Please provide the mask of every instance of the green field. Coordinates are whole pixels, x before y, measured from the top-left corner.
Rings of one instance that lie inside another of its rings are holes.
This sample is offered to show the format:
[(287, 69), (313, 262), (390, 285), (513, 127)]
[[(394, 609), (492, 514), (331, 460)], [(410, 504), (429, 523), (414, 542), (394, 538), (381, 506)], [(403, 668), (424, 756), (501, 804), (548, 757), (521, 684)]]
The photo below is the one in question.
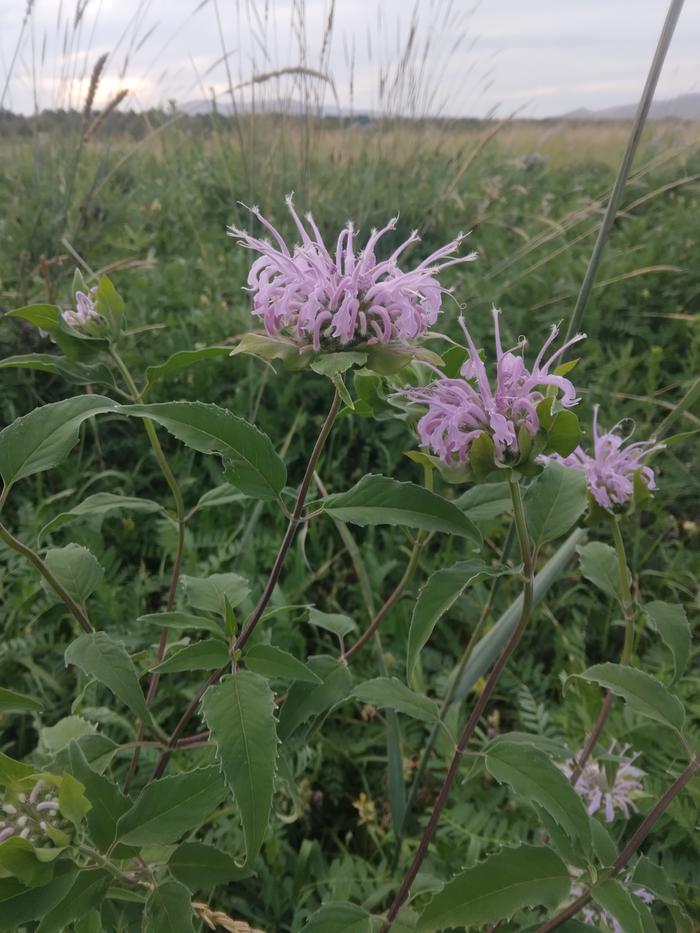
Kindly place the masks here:
[[(251, 256), (226, 235), (227, 224), (253, 228), (244, 204), (254, 204), (292, 239), (283, 196), (293, 190), (299, 209), (310, 210), (330, 242), (349, 217), (366, 233), (398, 214), (388, 251), (417, 229), (422, 237), (409, 256), (415, 262), (463, 230), (480, 259), (448, 271), (455, 298), (445, 300), (438, 329), (458, 340), (460, 307), (479, 345), (491, 348), (491, 305), (503, 309), (504, 342), (512, 346), (523, 333), (539, 348), (553, 322), (568, 320), (630, 127), (623, 124), (390, 122), (350, 125), (308, 118), (173, 118), (157, 112), (106, 124), (85, 141), (67, 118), (12, 126), (0, 143), (0, 313), (33, 303), (70, 304), (72, 274), (108, 275), (125, 300), (130, 337), (123, 357), (142, 388), (146, 370), (181, 350), (231, 344), (256, 325), (244, 287)], [(268, 933), (298, 930), (322, 901), (349, 901), (380, 914), (402, 875), (395, 865), (396, 802), (412, 783), (430, 725), (351, 699), (307, 721), (286, 744), (276, 786), (272, 821), (252, 876), (193, 896)], [(596, 401), (606, 428), (625, 417), (640, 438), (652, 437), (700, 371), (700, 126), (666, 122), (648, 125), (583, 323), (588, 336), (575, 372), (585, 430)], [(110, 415), (84, 423), (79, 444), (61, 467), (28, 478), (9, 496), (2, 519), (19, 539), (40, 550), (74, 542), (90, 549), (106, 572), (89, 603), (92, 624), (125, 644), (146, 682), (159, 630), (136, 620), (162, 610), (171, 578), (177, 531), (167, 514), (117, 511), (42, 531), (51, 520), (97, 492), (173, 503), (141, 423)], [(71, 736), (98, 730), (119, 745), (107, 772), (123, 782), (134, 742), (133, 716), (62, 659), (76, 626), (21, 556), (0, 544), (0, 683), (40, 701), (44, 718), (0, 713), (3, 753), (48, 768)], [(600, 691), (590, 685), (563, 686), (566, 676), (616, 656), (621, 642), (618, 607), (579, 577), (575, 553), (561, 565), (478, 729), (474, 747), (510, 729), (579, 748), (596, 714)], [(264, 636), (299, 659), (339, 653), (337, 637), (307, 622), (309, 605), (353, 619), (352, 641), (404, 576), (414, 537), (397, 527), (352, 527), (349, 540), (329, 518), (306, 525), (290, 552), (271, 607), (295, 607), (272, 617)], [(328, 379), (243, 356), (213, 358), (163, 376), (149, 392), (147, 401), (186, 400), (216, 403), (257, 424), (284, 454), (291, 486), (296, 486), (333, 394)], [(691, 436), (657, 456), (657, 494), (625, 527), (635, 599), (682, 601), (692, 626), (697, 624), (700, 525), (697, 439)], [(528, 804), (492, 779), (475, 758), (454, 790), (421, 877), (423, 892), (502, 845), (542, 841)], [(193, 578), (234, 571), (247, 579), (251, 594), (235, 612), (240, 625), (275, 558), (286, 520), (272, 504), (229, 491), (213, 508), (200, 507), (186, 526), (182, 573)], [(368, 472), (421, 484), (424, 471), (404, 453), (417, 447), (412, 423), (379, 404), (373, 417), (343, 413), (327, 445), (311, 497), (347, 490)], [(435, 534), (418, 550), (416, 570), (379, 627), (380, 635), (349, 665), (356, 682), (386, 674), (404, 679), (408, 625), (419, 589), (433, 570), (467, 556), (463, 538)], [(699, 919), (697, 783), (664, 814), (644, 852), (675, 883), (690, 918)], [(438, 626), (420, 658), (417, 688), (440, 700), (491, 585), (486, 581), (466, 591)], [(681, 766), (674, 736), (616, 703), (604, 735), (631, 742), (646, 773), (643, 814)], [(404, 867), (424, 826), (483, 670), (475, 673), (465, 700), (450, 707), (416, 794), (400, 858)], [(39, 406), (91, 391), (123, 398), (109, 389), (70, 385), (59, 375), (7, 366), (0, 370), (0, 428)], [(219, 459), (198, 454), (163, 431), (159, 435), (189, 510), (223, 480)], [(167, 733), (206, 676), (196, 671), (162, 675), (153, 710)], [(0, 359), (57, 350), (27, 322), (0, 317)], [(236, 804), (228, 801), (196, 836), (239, 858), (243, 838)], [(699, 744), (697, 660), (673, 687), (688, 711), (687, 734)], [(640, 668), (668, 679), (669, 654), (647, 631), (635, 646)], [(480, 522), (487, 564), (500, 561), (508, 523), (487, 513)], [(139, 905), (105, 899), (104, 930), (137, 930)], [(517, 577), (506, 576), (496, 589), (486, 631), (520, 592)], [(171, 774), (211, 762), (212, 748), (206, 744), (175, 753)], [(144, 747), (133, 787), (142, 787), (158, 757), (159, 748)], [(658, 904), (653, 911), (660, 931), (686, 930), (677, 915)], [(675, 419), (674, 432), (700, 428), (698, 402)], [(519, 913), (497, 931), (527, 929)], [(462, 490), (435, 480), (440, 493), (453, 500)], [(585, 530), (590, 539), (610, 541), (605, 526)], [(539, 556), (541, 567), (557, 549), (550, 543)]]

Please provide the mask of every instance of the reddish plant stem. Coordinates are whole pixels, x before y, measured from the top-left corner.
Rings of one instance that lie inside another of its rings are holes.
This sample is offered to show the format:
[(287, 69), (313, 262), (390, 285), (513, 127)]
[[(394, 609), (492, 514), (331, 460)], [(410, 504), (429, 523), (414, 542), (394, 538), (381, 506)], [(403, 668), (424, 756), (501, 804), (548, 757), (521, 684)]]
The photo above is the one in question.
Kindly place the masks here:
[[(686, 768), (667, 789), (641, 823), (617, 857), (610, 868), (600, 876), (598, 883), (616, 877), (624, 868), (651, 831), (658, 820), (673, 800), (700, 771), (700, 755), (694, 757)], [(586, 891), (554, 917), (538, 929), (537, 933), (548, 933), (562, 925), (593, 899), (592, 891)]]
[(534, 559), (528, 534), (526, 529), (521, 491), (516, 481), (511, 480), (510, 484), (514, 510), (514, 517), (523, 563), (524, 588), (523, 593), (523, 605), (518, 623), (495, 664), (464, 728), (425, 829), (411, 864), (388, 912), (382, 933), (390, 929), (408, 895), (412, 884), (424, 860), (441, 815), (458, 772), (462, 757), (484, 711), (502, 672), (518, 644), (531, 615), (534, 589)]
[[(318, 460), (340, 409), (341, 399), (336, 391), (329, 411), (316, 441), (308, 462), (297, 495), (295, 505), (273, 566), (262, 594), (256, 605), (231, 648), (230, 654), (234, 658), (247, 642), (261, 618), (267, 606), (279, 579), (285, 558), (297, 530), (302, 521), (303, 508)], [(155, 780), (162, 775), (184, 729), (195, 712), (200, 701), (207, 689), (219, 680), (228, 669), (227, 665), (212, 673), (185, 710), (168, 740), (168, 748), (164, 751), (156, 765), (150, 780)]]
[(372, 619), (368, 627), (352, 646), (341, 654), (340, 661), (346, 663), (350, 661), (363, 648), (376, 632), (384, 618), (399, 600), (414, 575), (422, 549), (426, 539), (425, 534), (419, 533), (415, 541), (410, 558), (403, 575), (390, 595)]

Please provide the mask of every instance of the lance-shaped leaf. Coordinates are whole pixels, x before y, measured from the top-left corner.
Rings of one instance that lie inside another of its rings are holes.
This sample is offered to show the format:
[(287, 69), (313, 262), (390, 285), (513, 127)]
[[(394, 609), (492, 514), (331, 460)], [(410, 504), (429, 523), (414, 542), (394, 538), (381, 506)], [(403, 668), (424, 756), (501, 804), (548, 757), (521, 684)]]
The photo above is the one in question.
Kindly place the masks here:
[(169, 653), (166, 659), (151, 669), (158, 673), (169, 673), (200, 670), (212, 670), (226, 666), (229, 660), (228, 648), (224, 640), (213, 638), (198, 641)]
[(140, 686), (136, 670), (130, 657), (123, 645), (113, 640), (103, 632), (84, 633), (68, 646), (65, 653), (66, 665), (73, 664), (80, 668), (86, 675), (105, 685), (113, 693), (140, 719), (150, 723), (152, 719)]
[(28, 414), (17, 419), (0, 433), (0, 474), (6, 486), (32, 475), (49, 469), (61, 463), (78, 441), (80, 425), (89, 418), (100, 413), (119, 410), (118, 404), (108, 398), (94, 395), (83, 395), (37, 408)]
[(419, 918), (416, 933), (430, 933), (452, 927), (465, 926), (471, 929), (490, 923), (497, 923), (510, 917), (518, 910), (525, 907), (543, 906), (553, 910), (566, 896), (570, 888), (569, 872), (561, 859), (550, 848), (524, 845), (517, 848), (505, 848), (473, 867), (459, 874), (434, 896)]
[(234, 672), (204, 694), (201, 711), (217, 747), (217, 756), (225, 777), (240, 811), (246, 848), (245, 864), (249, 865), (257, 855), (267, 830), (271, 810), (278, 744), (274, 712), (274, 696), (266, 680), (257, 674), (245, 670)]
[(81, 871), (64, 898), (51, 910), (43, 917), (35, 933), (61, 933), (74, 921), (78, 919), (91, 909), (99, 906), (103, 903), (105, 891), (110, 880), (111, 876), (106, 870)]
[(212, 346), (191, 350), (178, 351), (161, 364), (150, 366), (146, 369), (147, 382), (145, 391), (147, 391), (158, 381), (202, 361), (229, 357), (231, 353), (231, 348), (226, 346)]
[(121, 792), (118, 786), (106, 777), (98, 773), (90, 767), (78, 743), (74, 739), (68, 747), (68, 759), (71, 773), (84, 786), (86, 799), (91, 803), (91, 808), (87, 813), (87, 823), (91, 838), (100, 851), (106, 851), (115, 839), (118, 821), (130, 808), (130, 802)]
[(254, 672), (268, 677), (320, 684), (322, 680), (310, 667), (289, 652), (272, 645), (259, 644), (251, 647), (245, 654), (245, 661), (246, 667)]
[(407, 656), (407, 679), (412, 682), (413, 674), (420, 652), (430, 637), (437, 623), (462, 595), (467, 588), (483, 579), (514, 572), (503, 566), (492, 567), (479, 560), (468, 560), (459, 562), (450, 567), (441, 569), (433, 573), (421, 588), (412, 614), (409, 632)]
[(114, 377), (112, 371), (104, 363), (84, 363), (65, 357), (52, 354), (32, 353), (34, 354), (17, 355), (0, 360), (0, 369), (27, 369), (61, 376), (68, 382), (75, 385), (99, 385), (114, 386)]
[(439, 716), (439, 709), (436, 702), (410, 689), (395, 677), (378, 677), (360, 684), (353, 689), (352, 696), (364, 703), (368, 703), (379, 708), (389, 708), (426, 722), (436, 722)]
[(200, 452), (220, 455), (224, 462), (227, 480), (250, 496), (269, 500), (278, 496), (286, 483), (286, 467), (275, 450), (269, 437), (247, 421), (216, 405), (197, 402), (170, 402), (147, 405), (122, 406), (120, 410), (128, 415), (151, 418), (188, 446)]
[(674, 664), (674, 682), (681, 676), (687, 666), (691, 650), (691, 632), (683, 605), (667, 603), (662, 601), (652, 601), (643, 605), (642, 609), (648, 621), (660, 636), (671, 652)]
[(69, 861), (61, 861), (56, 867), (53, 878), (45, 885), (29, 888), (14, 879), (0, 879), (0, 930), (14, 933), (25, 924), (43, 917), (63, 899), (72, 886), (78, 874), (77, 866)]
[(361, 525), (396, 525), (463, 536), (481, 544), (481, 536), (476, 526), (456, 505), (433, 492), (409, 482), (400, 482), (385, 476), (370, 474), (362, 478), (350, 491), (326, 497), (323, 501), (323, 509), (333, 518), (343, 522)]
[(175, 842), (186, 832), (197, 827), (206, 820), (226, 797), (226, 789), (218, 767), (212, 766), (153, 781), (144, 788), (132, 807), (119, 820), (117, 826), (117, 840), (127, 845), (161, 845)]
[(486, 769), (500, 783), (506, 783), (527, 802), (539, 804), (557, 823), (572, 841), (585, 851), (591, 850), (591, 833), (588, 816), (579, 797), (561, 770), (541, 751), (533, 747), (525, 748), (519, 743), (510, 743), (506, 737), (491, 744), (486, 754)]
[(683, 704), (662, 684), (657, 679), (645, 672), (630, 666), (625, 666), (608, 662), (590, 667), (582, 673), (573, 676), (598, 685), (623, 698), (634, 711), (648, 718), (677, 730), (682, 731), (685, 718)]
[(82, 518), (101, 518), (113, 511), (123, 510), (146, 513), (153, 513), (162, 511), (162, 505), (152, 500), (136, 497), (118, 495), (110, 493), (98, 493), (88, 497), (73, 508), (58, 515), (45, 525), (38, 534), (40, 538), (62, 526)]
[(585, 474), (580, 470), (565, 467), (555, 462), (549, 462), (527, 490), (525, 501), (526, 524), (530, 536), (536, 548), (565, 534), (576, 523), (587, 507), (587, 484)]

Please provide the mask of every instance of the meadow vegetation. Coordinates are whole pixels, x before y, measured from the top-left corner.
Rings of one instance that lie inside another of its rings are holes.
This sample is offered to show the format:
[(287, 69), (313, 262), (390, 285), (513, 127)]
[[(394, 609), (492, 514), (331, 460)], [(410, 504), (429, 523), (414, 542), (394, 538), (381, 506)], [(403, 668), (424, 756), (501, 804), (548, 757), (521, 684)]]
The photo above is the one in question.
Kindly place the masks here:
[[(0, 142), (0, 311), (41, 303), (71, 306), (74, 268), (79, 268), (89, 285), (106, 274), (123, 297), (130, 336), (122, 342), (122, 358), (150, 404), (173, 399), (215, 403), (256, 424), (285, 458), (291, 488), (299, 483), (334, 388), (321, 373), (290, 371), (253, 356), (218, 354), (185, 368), (155, 372), (173, 354), (209, 346), (233, 348), (251, 328), (250, 299), (244, 290), (251, 256), (226, 236), (226, 225), (255, 230), (255, 220), (241, 204), (255, 204), (293, 242), (284, 196), (293, 189), (299, 210), (310, 210), (330, 241), (350, 217), (364, 234), (398, 215), (397, 229), (387, 235), (386, 254), (417, 228), (421, 237), (406, 259), (413, 265), (463, 230), (479, 260), (446, 270), (455, 299), (445, 298), (438, 329), (459, 343), (461, 309), (479, 347), (491, 347), (491, 305), (501, 307), (505, 346), (526, 333), (534, 350), (546, 339), (551, 322), (568, 320), (629, 129), (625, 124), (374, 119), (368, 122), (248, 115), (117, 114), (90, 131), (91, 121), (77, 114), (0, 123), (9, 128)], [(222, 882), (214, 886), (183, 859), (170, 885), (184, 883), (194, 900), (247, 924), (237, 929), (203, 909), (192, 916), (202, 929), (207, 917), (227, 930), (373, 930), (365, 912), (380, 916), (390, 902), (427, 820), (459, 734), (489, 668), (472, 663), (443, 711), (444, 728), (421, 766), (431, 718), (398, 715), (353, 693), (350, 684), (298, 714), (279, 715), (285, 732), (270, 827), (246, 868), (216, 863)], [(38, 551), (75, 544), (89, 549), (103, 569), (89, 598), (90, 623), (126, 647), (146, 689), (160, 631), (152, 618), (167, 607), (208, 612), (186, 581), (234, 572), (245, 579), (245, 591), (226, 624), (239, 625), (246, 618), (272, 567), (287, 520), (272, 503), (226, 486), (218, 460), (157, 429), (188, 514), (182, 550), (182, 581), (168, 602), (177, 543), (172, 498), (140, 420), (106, 415), (82, 423), (79, 444), (55, 469), (36, 473), (12, 490), (1, 516), (16, 537)], [(674, 434), (700, 428), (698, 405), (676, 409), (700, 370), (700, 129), (692, 124), (653, 123), (647, 129), (583, 324), (586, 340), (574, 376), (586, 434), (594, 401), (603, 404), (605, 426), (633, 418), (636, 438), (656, 436), (671, 413)], [(326, 516), (305, 525), (292, 543), (259, 643), (271, 642), (300, 660), (348, 649), (399, 584), (399, 595), (379, 625), (379, 635), (350, 660), (354, 685), (382, 676), (405, 679), (407, 635), (419, 591), (431, 573), (469, 556), (468, 542), (452, 534), (429, 535), (391, 526), (349, 527)], [(78, 635), (75, 620), (19, 553), (0, 543), (1, 673), (2, 686), (38, 702), (19, 716), (2, 712), (2, 753), (54, 773), (79, 749), (95, 768), (123, 786), (133, 753), (135, 715), (63, 654)], [(510, 731), (529, 735), (539, 750), (581, 747), (597, 715), (601, 693), (594, 683), (566, 679), (594, 665), (616, 659), (623, 643), (619, 604), (579, 572), (576, 550), (589, 541), (613, 543), (607, 524), (584, 523), (562, 552), (559, 539), (539, 551), (539, 571), (553, 558), (546, 593), (478, 724), (472, 749)], [(697, 623), (700, 517), (697, 441), (691, 434), (655, 458), (658, 491), (623, 526), (635, 602), (684, 605), (691, 628)], [(419, 911), (442, 882), (503, 847), (542, 843), (530, 801), (494, 777), (476, 757), (463, 765), (414, 891)], [(308, 502), (345, 491), (371, 472), (422, 485), (424, 467), (404, 454), (417, 448), (413, 416), (398, 411), (372, 379), (346, 379), (353, 398), (366, 402), (339, 417), (319, 463)], [(659, 869), (676, 892), (649, 909), (657, 926), (638, 929), (694, 930), (700, 907), (697, 887), (699, 782), (691, 783), (663, 814), (644, 846), (649, 878)], [(518, 576), (484, 577), (458, 595), (422, 650), (410, 686), (432, 700), (442, 700), (484, 604), (483, 634), (518, 598)], [(0, 318), (0, 424), (80, 393), (125, 397), (61, 374), (13, 367), (12, 357), (57, 351), (27, 320)], [(606, 825), (614, 846), (621, 845), (684, 765), (674, 734), (620, 701), (613, 704), (599, 748), (629, 742), (644, 776), (637, 812)], [(674, 658), (648, 624), (635, 641), (635, 665), (659, 677), (687, 708), (686, 739), (698, 749), (700, 704), (696, 658), (674, 678)], [(490, 566), (517, 564), (508, 534), (511, 507), (500, 483), (491, 501), (472, 502), (436, 474), (434, 487), (478, 524), (484, 543), (479, 556)], [(200, 669), (162, 673), (153, 706), (159, 728), (169, 734), (206, 676)], [(237, 859), (247, 850), (236, 801), (226, 797), (189, 836)], [(96, 930), (137, 930), (146, 890), (111, 878)], [(211, 764), (214, 750), (208, 739), (174, 750), (167, 774), (176, 775)], [(157, 504), (67, 517), (88, 496), (109, 493)], [(129, 791), (136, 796), (163, 754), (158, 739), (142, 748)], [(157, 878), (180, 835), (149, 839), (142, 855)], [(498, 931), (527, 929), (544, 918), (535, 911), (517, 909)], [(345, 911), (314, 922), (307, 920), (322, 904), (346, 903)], [(166, 658), (198, 634), (174, 629)], [(560, 853), (572, 848), (555, 825), (544, 823)], [(599, 918), (561, 929), (608, 929)], [(278, 699), (300, 685), (274, 680)], [(414, 783), (411, 809), (404, 822), (400, 809)]]

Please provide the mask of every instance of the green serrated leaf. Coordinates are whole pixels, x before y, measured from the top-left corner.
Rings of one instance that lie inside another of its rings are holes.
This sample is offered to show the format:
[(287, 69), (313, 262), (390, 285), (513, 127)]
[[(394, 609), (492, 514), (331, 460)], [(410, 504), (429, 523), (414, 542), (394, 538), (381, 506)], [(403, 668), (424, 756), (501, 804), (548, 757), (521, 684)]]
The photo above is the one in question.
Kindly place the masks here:
[(649, 623), (660, 636), (672, 654), (674, 666), (674, 684), (687, 668), (691, 650), (691, 631), (683, 605), (667, 603), (662, 601), (652, 601), (643, 605), (642, 610)]
[(322, 683), (321, 678), (316, 674), (303, 662), (290, 653), (272, 645), (257, 644), (247, 650), (244, 658), (246, 667), (254, 672), (267, 677), (314, 683)]
[(19, 418), (0, 432), (0, 474), (6, 487), (19, 480), (49, 469), (61, 463), (78, 441), (80, 425), (89, 418), (101, 413), (118, 410), (119, 406), (111, 399), (94, 395), (83, 395), (37, 408), (28, 414)]
[(88, 911), (102, 904), (104, 894), (111, 877), (107, 871), (99, 870), (85, 871), (79, 873), (72, 886), (63, 899), (43, 917), (35, 933), (61, 933), (74, 921), (81, 917)]
[(233, 793), (241, 815), (246, 847), (245, 865), (249, 865), (257, 855), (266, 833), (270, 816), (277, 757), (277, 734), (274, 713), (274, 696), (266, 680), (253, 672), (243, 670), (233, 673), (207, 691), (202, 701), (202, 713), (217, 747), (217, 754), (227, 783)]
[(457, 601), (468, 587), (488, 577), (494, 577), (513, 572), (509, 568), (501, 566), (492, 567), (479, 560), (459, 561), (451, 567), (441, 569), (435, 572), (420, 589), (411, 618), (408, 640), (407, 657), (407, 679), (411, 683), (420, 652), (429, 639), (438, 621)]
[(453, 503), (422, 487), (412, 483), (400, 482), (385, 476), (369, 474), (364, 477), (348, 492), (327, 497), (323, 501), (323, 509), (333, 518), (343, 522), (361, 525), (401, 525), (414, 528), (448, 533), (466, 537), (481, 544), (481, 536), (476, 526)]
[(90, 767), (80, 746), (76, 741), (71, 741), (68, 750), (68, 758), (70, 771), (84, 787), (86, 796), (92, 807), (87, 813), (87, 824), (89, 833), (94, 843), (100, 851), (106, 851), (115, 840), (118, 821), (131, 807), (130, 801), (121, 792), (118, 786), (106, 777), (98, 773)]
[(214, 670), (226, 666), (229, 661), (228, 648), (224, 640), (212, 638), (202, 640), (168, 653), (165, 660), (150, 669), (158, 674), (189, 671), (206, 670)]
[(439, 708), (436, 702), (412, 690), (395, 677), (377, 677), (357, 685), (351, 695), (362, 702), (370, 704), (379, 708), (389, 708), (426, 722), (436, 722), (439, 717)]
[(0, 879), (0, 930), (15, 933), (26, 923), (39, 919), (49, 913), (56, 905), (62, 901), (72, 886), (78, 874), (78, 867), (71, 862), (63, 861), (56, 865), (54, 876), (47, 884), (29, 888), (14, 879)]
[(24, 307), (7, 313), (4, 317), (23, 319), (48, 334), (56, 344), (70, 360), (92, 360), (96, 354), (108, 349), (108, 344), (106, 340), (74, 329), (67, 325), (62, 318), (62, 309), (54, 305), (38, 304)]
[(106, 686), (140, 719), (150, 723), (152, 718), (139, 683), (137, 673), (132, 661), (123, 645), (113, 640), (102, 631), (81, 635), (67, 647), (65, 654), (66, 665), (73, 664), (80, 668), (86, 675), (95, 679)]
[(73, 385), (102, 385), (114, 387), (114, 376), (109, 367), (102, 363), (83, 363), (66, 357), (49, 354), (34, 353), (8, 357), (0, 361), (0, 369), (26, 369), (58, 375)]
[(503, 849), (475, 866), (459, 874), (434, 896), (421, 915), (416, 929), (418, 933), (429, 933), (455, 926), (474, 927), (507, 919), (523, 907), (543, 906), (553, 910), (566, 896), (571, 888), (568, 870), (560, 858), (548, 848), (525, 845), (511, 849)]
[(683, 728), (685, 717), (684, 705), (666, 687), (650, 674), (632, 667), (607, 662), (590, 667), (582, 673), (572, 676), (598, 685), (623, 698), (632, 709), (641, 715), (679, 731)]
[(68, 511), (59, 514), (44, 526), (37, 537), (41, 538), (58, 528), (81, 518), (102, 517), (113, 511), (123, 510), (146, 513), (163, 512), (162, 506), (155, 501), (136, 497), (124, 496), (108, 493), (98, 493), (88, 497), (78, 505)]
[(591, 833), (588, 816), (579, 797), (561, 770), (541, 750), (531, 747), (524, 755), (522, 745), (508, 742), (507, 736), (489, 745), (485, 762), (487, 770), (499, 783), (506, 783), (520, 796), (529, 802), (536, 802), (554, 819), (572, 841), (576, 843), (585, 853), (591, 849)]
[(224, 632), (219, 622), (210, 618), (179, 611), (166, 612), (149, 614), (139, 617), (138, 622), (150, 625), (161, 626), (166, 626), (174, 631), (188, 631), (199, 630), (208, 632), (223, 638)]
[(186, 832), (197, 827), (208, 818), (226, 797), (226, 789), (218, 767), (211, 766), (153, 781), (144, 788), (133, 805), (119, 820), (117, 826), (117, 840), (124, 844), (137, 846), (174, 843)]
[(280, 494), (286, 482), (286, 467), (276, 452), (269, 437), (247, 421), (216, 405), (199, 402), (167, 402), (157, 404), (120, 406), (120, 411), (131, 416), (150, 418), (188, 446), (203, 453), (220, 455), (224, 461), (227, 480), (249, 496), (264, 499), (274, 499)]
[(147, 384), (144, 391), (149, 391), (155, 383), (164, 378), (179, 372), (199, 362), (212, 359), (218, 359), (231, 356), (231, 348), (227, 346), (211, 346), (192, 350), (178, 351), (161, 364), (150, 366), (146, 369)]
[(298, 347), (290, 340), (284, 337), (275, 337), (267, 335), (254, 333), (246, 333), (236, 347), (230, 353), (231, 357), (243, 354), (250, 354), (267, 361), (279, 359), (287, 363), (292, 363), (300, 359), (310, 362), (310, 354), (301, 354)]

